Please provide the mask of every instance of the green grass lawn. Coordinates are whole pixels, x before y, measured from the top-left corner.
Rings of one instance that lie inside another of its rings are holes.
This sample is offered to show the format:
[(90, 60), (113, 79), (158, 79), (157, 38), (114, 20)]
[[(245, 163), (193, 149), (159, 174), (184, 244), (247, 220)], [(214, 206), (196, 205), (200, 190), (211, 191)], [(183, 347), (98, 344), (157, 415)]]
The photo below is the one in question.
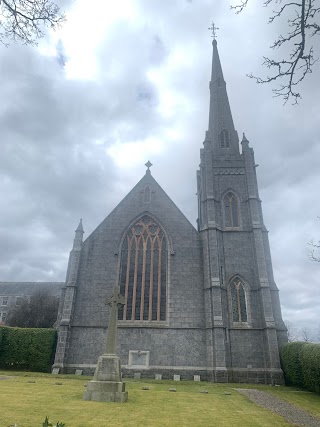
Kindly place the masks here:
[[(123, 404), (82, 401), (82, 396), (87, 382), (91, 377), (59, 376), (47, 374), (27, 373), (0, 372), (0, 376), (7, 376), (7, 379), (0, 379), (0, 427), (6, 427), (15, 423), (20, 427), (41, 427), (47, 414), (51, 422), (63, 421), (67, 427), (144, 426), (194, 426), (265, 427), (290, 426), (284, 419), (256, 405), (234, 390), (240, 384), (223, 384), (164, 381), (127, 381), (126, 386), (129, 393), (129, 401)], [(281, 387), (259, 386), (257, 388), (274, 393), (278, 396), (290, 402), (300, 406), (315, 414), (320, 415), (320, 395), (301, 392), (294, 392), (293, 388)], [(171, 387), (177, 388), (177, 392), (168, 392)], [(201, 394), (200, 390), (208, 390), (208, 394)], [(150, 390), (141, 390), (144, 385), (148, 386)], [(232, 395), (225, 395), (224, 392), (230, 392)], [(256, 387), (247, 385), (245, 387)]]

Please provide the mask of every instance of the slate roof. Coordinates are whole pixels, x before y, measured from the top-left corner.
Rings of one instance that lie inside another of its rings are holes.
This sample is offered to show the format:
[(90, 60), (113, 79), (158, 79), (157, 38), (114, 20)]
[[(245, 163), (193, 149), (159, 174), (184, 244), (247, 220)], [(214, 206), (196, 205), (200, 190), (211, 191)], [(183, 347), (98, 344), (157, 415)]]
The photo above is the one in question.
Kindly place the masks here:
[(60, 291), (65, 282), (0, 282), (0, 296), (31, 295), (38, 290), (43, 289), (48, 289), (54, 295), (60, 296)]

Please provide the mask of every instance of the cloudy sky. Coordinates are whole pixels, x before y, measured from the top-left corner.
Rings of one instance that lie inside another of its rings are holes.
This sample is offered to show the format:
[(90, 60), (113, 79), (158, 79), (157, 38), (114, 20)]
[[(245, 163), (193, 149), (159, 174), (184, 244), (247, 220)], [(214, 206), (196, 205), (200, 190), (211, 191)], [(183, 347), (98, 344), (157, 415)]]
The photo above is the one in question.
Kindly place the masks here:
[(213, 19), (219, 28), (218, 45), (235, 124), (239, 134), (245, 133), (255, 151), (259, 183), (265, 222), (269, 233), (276, 281), (279, 287), (284, 318), (298, 328), (306, 327), (318, 330), (320, 303), (320, 264), (308, 260), (308, 241), (320, 238), (320, 204), (319, 197), (320, 175), (320, 64), (302, 85), (303, 98), (298, 106), (283, 105), (281, 100), (272, 97), (271, 87), (258, 85), (246, 77), (246, 73), (263, 74), (262, 56), (270, 54), (268, 47), (279, 32), (285, 30), (284, 23), (267, 25), (268, 10), (252, 2), (246, 12), (237, 16), (231, 11), (227, 0), (122, 0), (101, 2), (97, 0), (79, 0), (67, 3), (67, 22), (61, 30), (47, 34), (36, 49), (11, 43), (10, 48), (0, 47), (0, 196), (1, 200), (0, 229), (0, 281), (63, 281), (65, 276), (68, 257), (78, 220), (83, 217), (86, 238), (146, 172), (144, 164), (149, 158), (153, 164), (151, 173), (194, 225), (196, 220), (196, 187), (195, 174), (208, 121), (211, 39), (208, 29)]

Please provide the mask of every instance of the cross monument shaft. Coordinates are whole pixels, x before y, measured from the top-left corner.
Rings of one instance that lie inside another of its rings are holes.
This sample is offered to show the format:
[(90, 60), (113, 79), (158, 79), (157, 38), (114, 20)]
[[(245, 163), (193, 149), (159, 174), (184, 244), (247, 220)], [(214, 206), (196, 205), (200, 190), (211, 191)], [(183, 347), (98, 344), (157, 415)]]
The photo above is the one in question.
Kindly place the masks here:
[(107, 299), (106, 303), (111, 306), (111, 310), (108, 327), (105, 354), (116, 354), (117, 336), (118, 311), (118, 309), (120, 306), (125, 304), (125, 298), (120, 294), (120, 290), (118, 286), (114, 286), (113, 295)]

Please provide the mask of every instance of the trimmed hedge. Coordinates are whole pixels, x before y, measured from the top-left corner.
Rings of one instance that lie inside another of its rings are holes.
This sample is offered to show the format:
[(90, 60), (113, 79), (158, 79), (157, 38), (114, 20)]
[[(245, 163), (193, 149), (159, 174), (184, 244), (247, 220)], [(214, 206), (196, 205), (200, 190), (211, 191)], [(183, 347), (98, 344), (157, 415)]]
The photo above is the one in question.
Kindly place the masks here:
[(281, 362), (286, 384), (289, 385), (295, 385), (303, 388), (303, 377), (301, 364), (300, 357), (301, 348), (306, 344), (302, 342), (293, 342), (284, 345), (281, 350), (280, 357), (281, 355)]
[(320, 344), (307, 344), (302, 347), (300, 355), (300, 359), (302, 368), (303, 376), (303, 383), (304, 387), (312, 391), (320, 393)]
[(56, 343), (57, 332), (53, 329), (31, 328), (21, 328), (0, 326), (0, 368), (22, 370), (29, 370), (43, 372), (49, 372), (52, 364)]
[(300, 342), (293, 342), (284, 345), (281, 350), (281, 362), (286, 384), (305, 388), (311, 391), (320, 392), (320, 344), (315, 344)]

